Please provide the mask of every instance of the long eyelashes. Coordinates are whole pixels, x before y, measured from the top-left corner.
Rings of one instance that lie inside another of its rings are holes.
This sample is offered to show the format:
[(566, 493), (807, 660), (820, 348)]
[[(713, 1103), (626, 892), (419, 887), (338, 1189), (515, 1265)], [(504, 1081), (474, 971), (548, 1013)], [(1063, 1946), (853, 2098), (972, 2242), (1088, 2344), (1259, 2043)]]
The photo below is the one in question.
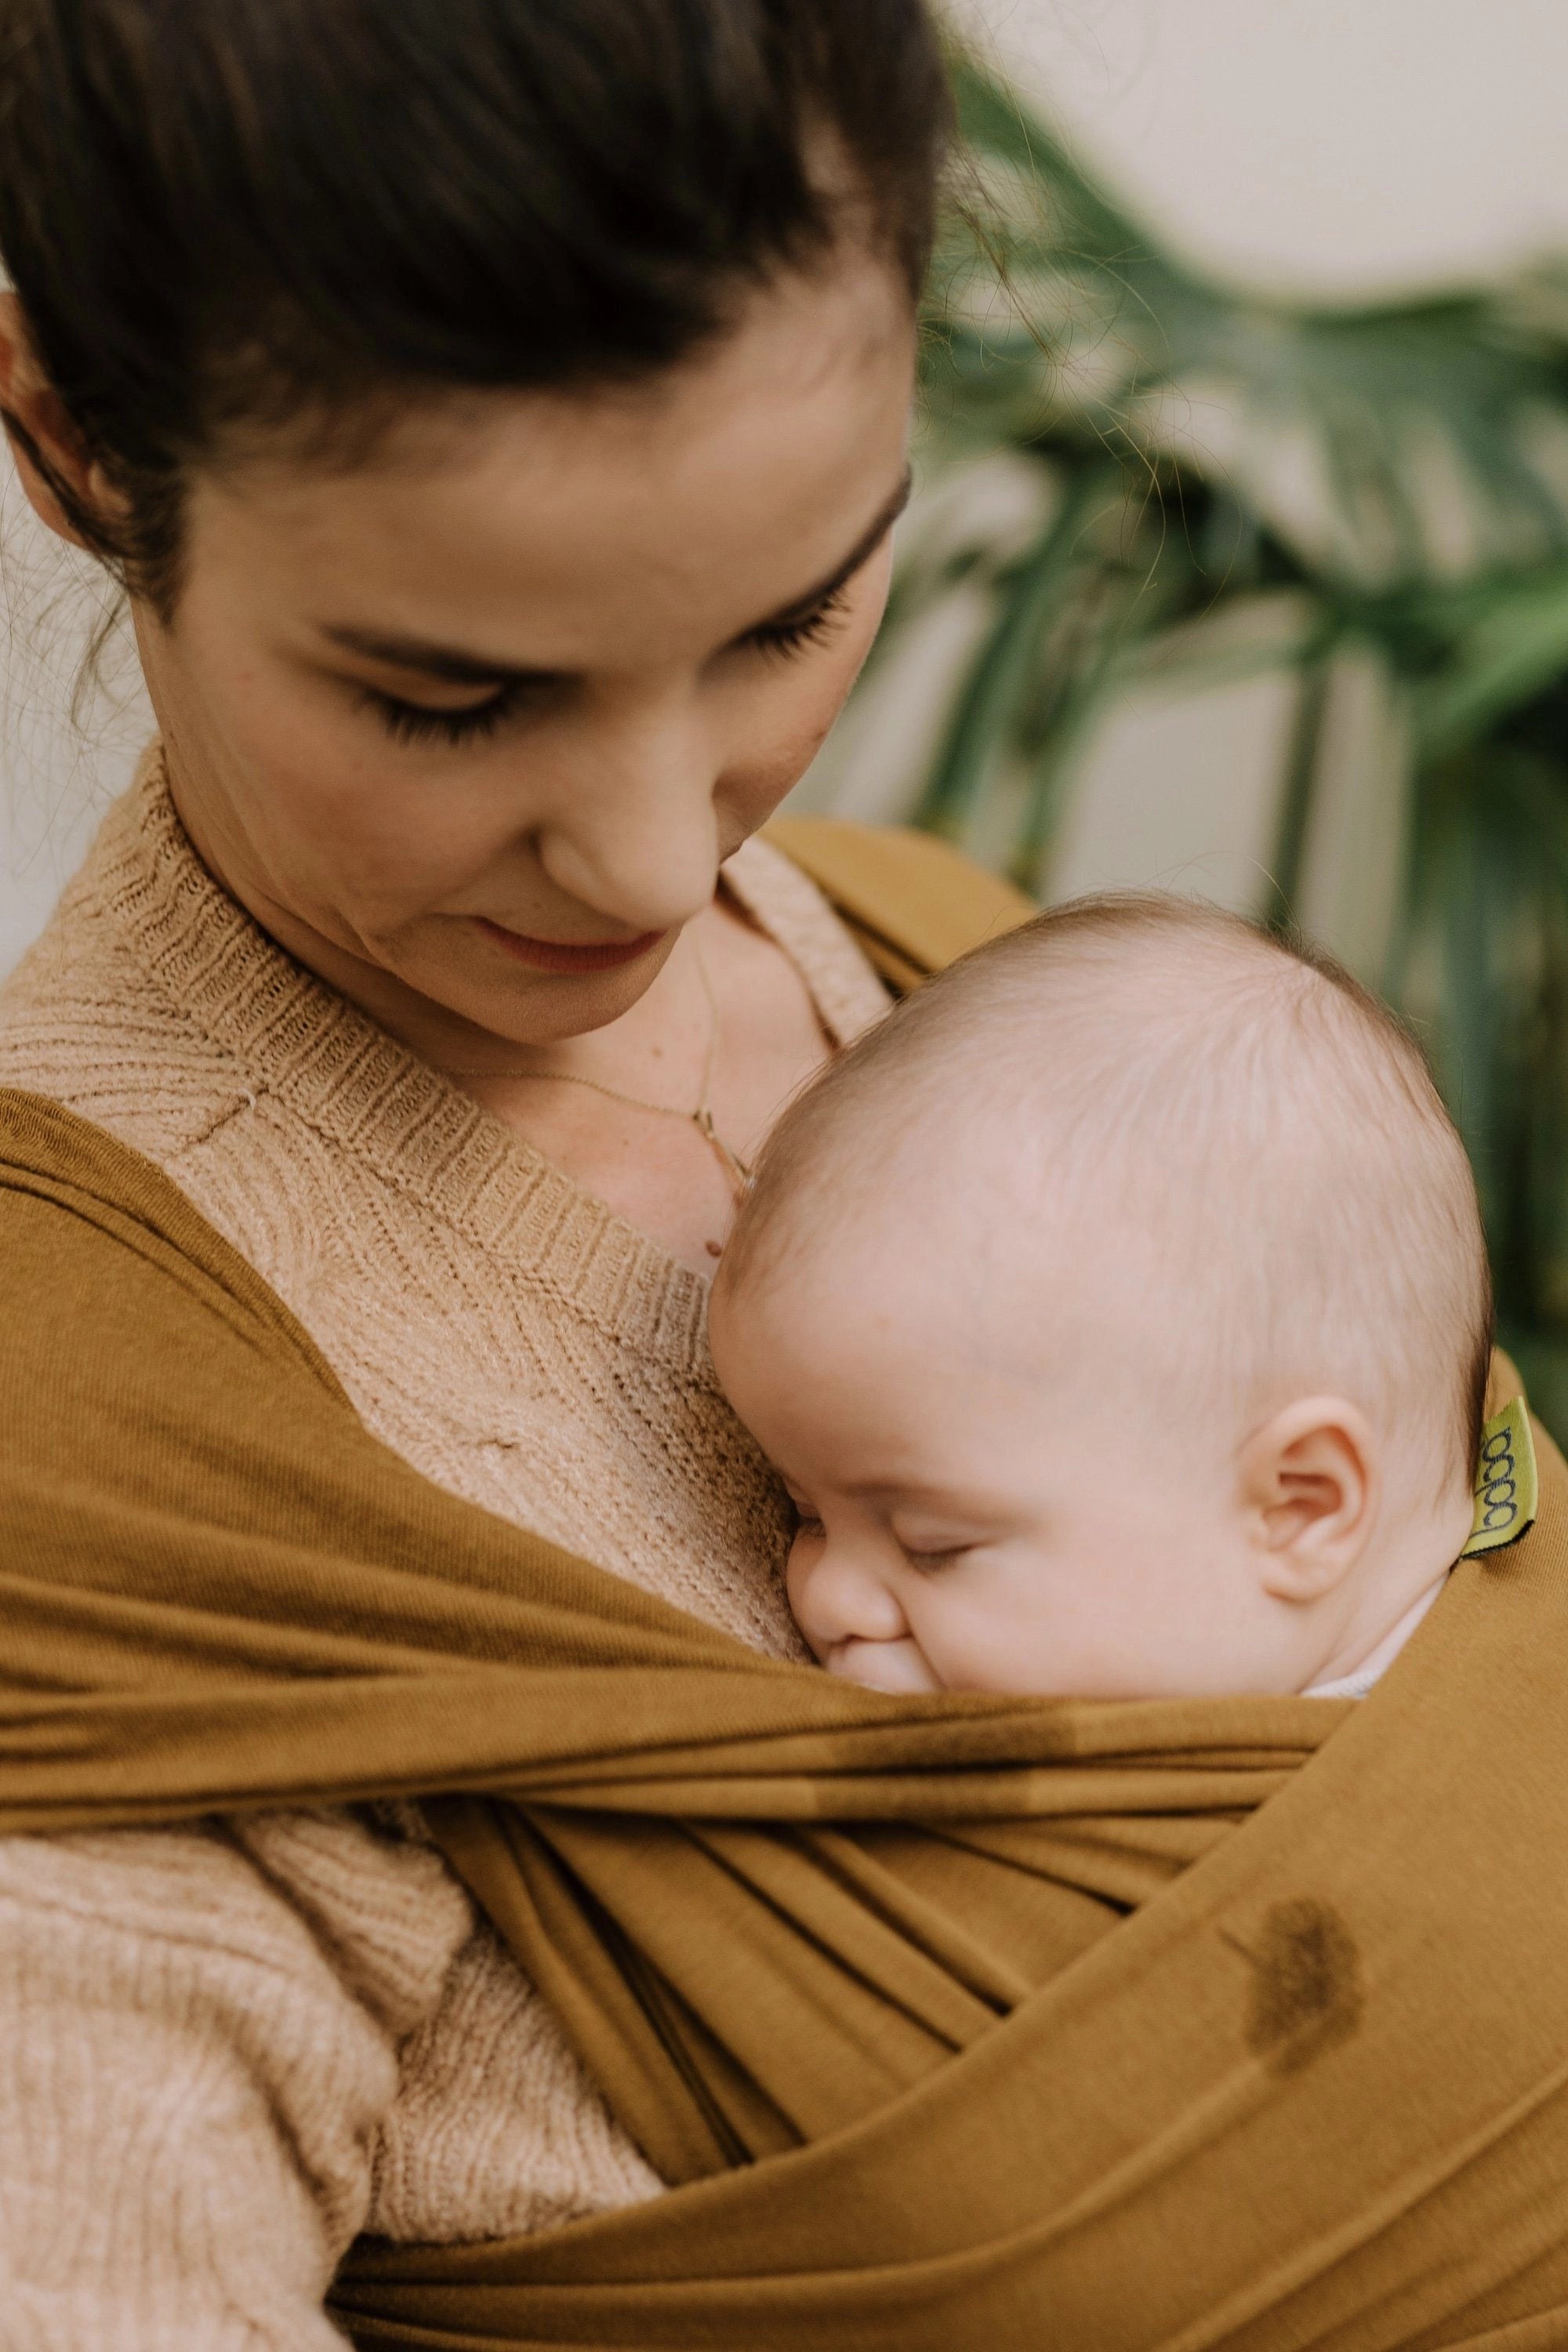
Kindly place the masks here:
[[(471, 745), (494, 736), (528, 697), (527, 685), (505, 685), (482, 703), (454, 709), (440, 709), (416, 704), (365, 686), (360, 689), (363, 703), (374, 711), (391, 738), (404, 743), (439, 742), (454, 747)], [(831, 640), (847, 605), (847, 593), (841, 587), (809, 613), (791, 621), (763, 625), (740, 642), (768, 655), (787, 659)]]
[(486, 702), (456, 709), (439, 709), (411, 703), (368, 687), (362, 689), (364, 701), (374, 710), (393, 740), (404, 742), (441, 741), (455, 746), (483, 740), (496, 733), (521, 699), (521, 688), (505, 686)]
[(752, 632), (745, 642), (758, 648), (787, 656), (830, 640), (847, 604), (847, 588), (839, 588), (811, 612), (793, 621), (766, 624)]
[(939, 1551), (914, 1550), (906, 1546), (903, 1549), (906, 1560), (920, 1574), (935, 1574), (967, 1556), (973, 1546), (957, 1547)]

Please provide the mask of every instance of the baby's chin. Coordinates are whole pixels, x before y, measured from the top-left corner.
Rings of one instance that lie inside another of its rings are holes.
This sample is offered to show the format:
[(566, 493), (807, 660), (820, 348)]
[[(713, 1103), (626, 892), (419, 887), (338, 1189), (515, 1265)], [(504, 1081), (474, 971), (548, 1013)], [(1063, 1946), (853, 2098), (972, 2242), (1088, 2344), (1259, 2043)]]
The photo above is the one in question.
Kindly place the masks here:
[(828, 1673), (867, 1687), (893, 1695), (934, 1693), (942, 1687), (913, 1640), (879, 1642), (853, 1639), (836, 1644), (823, 1662)]

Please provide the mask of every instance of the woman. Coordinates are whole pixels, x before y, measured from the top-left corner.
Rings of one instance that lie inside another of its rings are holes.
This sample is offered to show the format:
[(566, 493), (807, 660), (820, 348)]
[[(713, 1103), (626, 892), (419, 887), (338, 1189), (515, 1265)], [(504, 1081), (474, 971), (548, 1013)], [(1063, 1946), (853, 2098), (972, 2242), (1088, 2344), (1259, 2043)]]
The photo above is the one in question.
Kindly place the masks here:
[[(917, 0), (8, 0), (0, 90), (0, 247), (13, 284), (0, 334), (0, 406), (33, 505), (127, 586), (162, 742), (0, 1004), (0, 1080), (50, 1095), (150, 1155), (297, 1312), (372, 1428), (425, 1474), (783, 1657), (798, 1649), (779, 1593), (786, 1506), (710, 1381), (700, 1336), (704, 1286), (744, 1162), (784, 1097), (886, 1003), (881, 984), (812, 884), (753, 835), (804, 770), (846, 696), (879, 619), (904, 470), (915, 323), (945, 115), (940, 58)], [(0, 1852), (1, 2344), (325, 2347), (324, 2290), (355, 2234), (443, 2242), (503, 2235), (653, 2196), (660, 2186), (410, 1814), (339, 1811), (6, 1843)]]
[[(1568, 1838), (1558, 1661), (1568, 1644), (1568, 1473), (1543, 1447), (1541, 1525), (1494, 1569), (1468, 1562), (1372, 1702), (1230, 1699), (1142, 1706), (879, 1695), (795, 1667), (776, 1578), (784, 1505), (712, 1387), (700, 1338), (704, 1277), (752, 1144), (784, 1096), (886, 1002), (871, 966), (805, 876), (754, 835), (828, 726), (874, 628), (902, 482), (914, 317), (944, 110), (937, 54), (917, 0), (7, 0), (0, 68), (0, 406), (39, 511), (116, 568), (130, 591), (162, 742), (0, 1005), (0, 2346), (9, 2352), (331, 2347), (325, 2296), (363, 2344), (1025, 2352), (1549, 2345), (1568, 2330), (1568, 1948), (1549, 1856)], [(882, 892), (879, 956), (907, 979), (961, 944), (928, 936)]]

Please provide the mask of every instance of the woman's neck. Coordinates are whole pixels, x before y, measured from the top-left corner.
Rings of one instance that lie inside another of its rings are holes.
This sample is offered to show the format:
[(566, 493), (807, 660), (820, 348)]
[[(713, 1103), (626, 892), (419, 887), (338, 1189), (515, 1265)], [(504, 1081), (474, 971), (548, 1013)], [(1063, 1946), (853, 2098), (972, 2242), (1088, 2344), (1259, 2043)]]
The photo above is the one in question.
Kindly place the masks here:
[(502, 1075), (464, 1073), (455, 1080), (584, 1186), (695, 1270), (710, 1273), (728, 1229), (737, 1197), (732, 1175), (694, 1121), (710, 1065), (706, 1108), (728, 1156), (749, 1163), (783, 1104), (826, 1060), (831, 1049), (805, 980), (783, 950), (723, 896), (689, 927), (651, 987), (618, 1022), (540, 1050)]

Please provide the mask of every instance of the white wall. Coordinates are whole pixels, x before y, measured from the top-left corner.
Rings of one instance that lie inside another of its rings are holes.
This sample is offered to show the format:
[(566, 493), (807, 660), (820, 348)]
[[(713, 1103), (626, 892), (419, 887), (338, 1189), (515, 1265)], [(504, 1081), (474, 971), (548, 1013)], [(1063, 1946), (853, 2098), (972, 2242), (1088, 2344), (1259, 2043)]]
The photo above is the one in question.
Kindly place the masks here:
[(126, 629), (121, 630), (98, 666), (100, 684), (83, 688), (83, 668), (96, 626), (112, 602), (95, 566), (57, 542), (32, 517), (8, 459), (0, 453), (0, 974), (8, 969), (39, 928), (65, 880), (79, 863), (106, 801), (127, 782), (152, 725)]
[(1568, 8), (1563, 0), (952, 0), (954, 14), (1005, 59), (1024, 89), (1047, 95), (1091, 159), (1192, 253), (1243, 278), (1333, 294), (1471, 277), (1547, 247), (1568, 246)]

